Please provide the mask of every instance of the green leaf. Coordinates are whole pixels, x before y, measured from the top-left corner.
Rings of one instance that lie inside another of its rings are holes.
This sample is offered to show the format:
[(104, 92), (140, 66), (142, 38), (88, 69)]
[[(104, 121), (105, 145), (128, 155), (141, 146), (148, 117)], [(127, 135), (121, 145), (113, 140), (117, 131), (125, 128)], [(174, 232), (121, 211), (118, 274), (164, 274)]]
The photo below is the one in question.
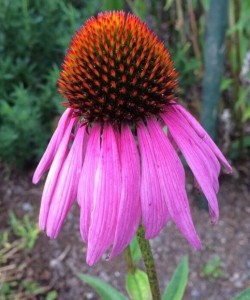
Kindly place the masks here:
[(13, 212), (10, 212), (10, 224), (13, 231), (15, 235), (19, 237), (24, 239), (25, 247), (30, 250), (34, 247), (35, 244), (39, 234), (39, 230), (37, 224), (32, 223), (30, 220), (28, 215), (24, 215), (23, 219), (18, 219)]
[(58, 293), (55, 291), (50, 291), (46, 296), (45, 300), (56, 300), (58, 296)]
[(91, 286), (96, 292), (100, 295), (101, 299), (106, 300), (127, 300), (127, 298), (118, 291), (108, 284), (101, 280), (95, 277), (79, 273), (78, 275), (79, 279)]
[(104, 0), (102, 7), (103, 12), (104, 11), (111, 10), (123, 10), (123, 0)]
[(0, 295), (2, 296), (2, 295), (4, 296), (10, 294), (11, 290), (11, 289), (10, 285), (6, 282), (3, 282), (1, 285)]
[(203, 7), (205, 10), (206, 11), (208, 11), (210, 2), (210, 0), (202, 0), (201, 2)]
[(146, 273), (138, 269), (137, 269), (133, 272), (128, 272), (126, 278), (126, 288), (131, 300), (151, 300), (152, 298), (150, 287), (147, 275)]
[(245, 122), (250, 118), (250, 106), (246, 108), (243, 113), (242, 121)]
[(142, 257), (141, 251), (136, 236), (135, 236), (130, 245), (130, 249), (133, 261), (136, 262), (138, 262)]
[(164, 6), (163, 10), (166, 11), (169, 9), (170, 9), (170, 8), (172, 5), (174, 1), (172, 0), (166, 0), (165, 6)]
[(221, 267), (221, 260), (219, 256), (215, 256), (212, 260), (205, 264), (202, 270), (201, 275), (210, 278), (216, 278), (220, 277), (224, 275), (224, 271)]
[(249, 287), (246, 289), (237, 296), (232, 299), (233, 300), (249, 300), (250, 298), (250, 287)]
[(238, 139), (232, 142), (231, 144), (230, 155), (230, 159), (234, 160), (240, 158), (241, 155), (240, 146), (243, 141), (243, 146), (246, 150), (246, 148), (250, 148), (250, 135), (247, 136), (243, 137), (243, 139)]
[(133, 14), (138, 16), (140, 19), (145, 20), (146, 18), (147, 10), (147, 6), (145, 2), (145, 0), (126, 0), (127, 3), (131, 10)]
[(186, 286), (188, 282), (188, 276), (189, 268), (188, 263), (188, 259), (185, 255), (185, 257), (183, 257), (181, 261), (177, 267), (165, 291), (162, 299), (165, 300), (181, 300), (184, 294)]
[(232, 85), (233, 81), (232, 79), (228, 78), (225, 77), (224, 79), (223, 77), (220, 85), (220, 91), (222, 92), (228, 89)]
[(146, 18), (147, 8), (145, 1), (146, 0), (136, 0), (134, 1), (135, 11), (136, 11), (138, 16), (143, 20), (147, 19)]
[(44, 288), (40, 286), (37, 282), (35, 282), (28, 280), (24, 280), (22, 283), (22, 285), (25, 290), (26, 291), (33, 295), (38, 295), (43, 293), (44, 292)]

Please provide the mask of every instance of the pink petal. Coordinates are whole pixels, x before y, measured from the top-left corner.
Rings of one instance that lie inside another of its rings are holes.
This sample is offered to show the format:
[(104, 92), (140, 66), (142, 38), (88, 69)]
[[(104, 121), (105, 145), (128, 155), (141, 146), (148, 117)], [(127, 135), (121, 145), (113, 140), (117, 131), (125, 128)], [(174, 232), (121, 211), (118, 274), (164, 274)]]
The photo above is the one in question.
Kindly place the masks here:
[(111, 258), (119, 254), (131, 241), (133, 237), (136, 233), (139, 223), (141, 214), (140, 201), (139, 194), (140, 196), (140, 162), (139, 158), (136, 144), (132, 133), (128, 125), (123, 125), (121, 129), (121, 136), (116, 137), (120, 139), (120, 148), (121, 170), (122, 177), (121, 190), (121, 198), (119, 201), (119, 206), (117, 223), (113, 247), (110, 257)]
[(69, 142), (71, 134), (72, 128), (75, 122), (75, 119), (71, 119), (71, 120), (64, 133), (64, 135), (59, 146), (47, 177), (44, 188), (41, 203), (39, 218), (39, 226), (41, 230), (44, 230), (46, 226), (48, 214), (51, 202), (51, 199), (53, 195), (55, 188), (57, 184), (57, 179), (68, 152)]
[(169, 130), (168, 129), (167, 135), (170, 142), (176, 151), (178, 152), (179, 149), (176, 143), (171, 134)]
[(163, 227), (166, 223), (168, 218), (168, 213), (164, 197), (160, 184), (160, 175), (158, 172), (159, 167), (157, 164), (156, 156), (154, 152), (154, 146), (150, 137), (147, 128), (142, 122), (137, 125), (137, 132), (141, 158), (141, 199), (142, 219), (142, 223), (145, 229), (145, 236), (147, 239), (155, 237)]
[[(218, 177), (220, 172), (220, 164), (216, 156), (208, 146), (208, 145), (202, 142), (201, 144), (200, 139), (185, 120), (183, 120), (185, 124), (183, 124), (182, 129), (180, 129), (185, 136), (186, 140), (190, 141), (190, 136), (194, 135), (193, 136), (193, 140), (194, 146), (192, 146), (196, 148), (195, 152), (193, 148), (194, 156), (198, 156), (197, 158), (200, 162), (201, 166), (203, 166), (205, 174), (210, 177), (210, 184), (213, 189), (214, 193), (217, 194), (219, 187)], [(198, 182), (197, 183), (197, 187), (202, 190)], [(179, 122), (179, 119), (175, 121)], [(174, 140), (173, 136), (172, 139)]]
[(75, 138), (69, 153), (63, 165), (58, 178), (54, 193), (52, 197), (50, 208), (48, 213), (46, 229), (48, 236), (52, 238), (56, 238), (58, 234), (66, 216), (74, 201), (76, 197), (78, 184), (81, 170), (82, 169), (83, 155), (82, 156), (83, 149), (83, 145), (85, 130), (85, 126), (83, 126), (78, 128)]
[(157, 167), (158, 167), (159, 176), (159, 180), (162, 190), (163, 190), (168, 211), (171, 217), (179, 229), (189, 242), (197, 249), (201, 247), (201, 243), (194, 226), (192, 219), (187, 196), (185, 189), (185, 173), (180, 160), (173, 147), (155, 119), (148, 119), (148, 126), (150, 134), (151, 142), (154, 148)]
[(63, 136), (68, 123), (70, 119), (72, 114), (72, 110), (67, 108), (61, 117), (58, 123), (58, 125), (40, 161), (37, 167), (33, 176), (32, 183), (37, 184), (42, 176), (50, 167), (55, 155), (57, 151), (61, 140)]
[(98, 161), (100, 154), (101, 132), (101, 128), (99, 124), (96, 124), (91, 130), (90, 128), (89, 139), (87, 145), (86, 153), (85, 158), (80, 176), (77, 196), (79, 205), (81, 209), (80, 216), (80, 230), (82, 238), (87, 243), (90, 224), (91, 213), (93, 204), (94, 184), (96, 171), (97, 169)]
[(95, 177), (95, 182), (93, 202), (93, 208), (91, 216), (91, 224), (89, 230), (88, 241), (87, 262), (90, 266), (96, 263), (96, 262), (112, 244), (114, 240), (115, 233), (117, 222), (118, 209), (121, 196), (121, 173), (118, 149), (114, 130), (111, 125), (104, 125), (102, 139), (101, 151), (97, 171)]
[(204, 129), (199, 123), (185, 108), (180, 105), (176, 103), (176, 104), (173, 105), (173, 108), (178, 116), (182, 115), (182, 118), (185, 118), (190, 125), (201, 139), (206, 143), (215, 154), (222, 164), (226, 170), (230, 173), (232, 172), (232, 169), (227, 160), (211, 138)]
[(213, 222), (217, 222), (219, 217), (219, 211), (217, 199), (216, 194), (219, 188), (218, 177), (220, 168), (219, 163), (214, 153), (212, 152), (210, 147), (202, 140), (200, 138), (187, 121), (181, 114), (177, 115), (175, 110), (171, 107), (170, 107), (165, 114), (162, 114), (162, 117), (166, 123), (172, 135), (178, 146), (182, 152), (194, 175), (198, 183), (205, 195), (209, 203), (210, 213)]

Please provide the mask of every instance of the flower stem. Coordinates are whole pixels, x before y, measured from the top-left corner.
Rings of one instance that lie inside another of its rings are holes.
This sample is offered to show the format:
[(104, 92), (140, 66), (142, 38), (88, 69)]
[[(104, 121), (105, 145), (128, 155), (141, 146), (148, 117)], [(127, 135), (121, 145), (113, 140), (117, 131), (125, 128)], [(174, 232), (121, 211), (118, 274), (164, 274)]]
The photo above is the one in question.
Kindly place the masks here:
[(152, 295), (152, 299), (156, 300), (160, 300), (161, 299), (159, 286), (155, 265), (151, 248), (149, 241), (145, 239), (145, 234), (144, 227), (140, 226), (137, 232), (137, 236), (139, 245), (142, 253), (142, 255), (146, 269), (146, 271), (148, 278)]

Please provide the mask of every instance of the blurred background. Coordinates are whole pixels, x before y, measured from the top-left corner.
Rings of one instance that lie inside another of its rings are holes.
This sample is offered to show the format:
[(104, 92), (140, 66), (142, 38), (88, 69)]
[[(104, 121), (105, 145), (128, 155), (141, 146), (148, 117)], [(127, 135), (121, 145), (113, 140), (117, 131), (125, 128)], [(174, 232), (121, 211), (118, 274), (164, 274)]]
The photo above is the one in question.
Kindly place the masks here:
[(250, 157), (250, 0), (91, 0), (23, 0), (17, 1), (0, 0), (0, 299), (99, 299), (97, 295), (76, 276), (80, 272), (96, 275), (110, 283), (123, 292), (125, 267), (122, 255), (111, 262), (102, 262), (90, 269), (85, 263), (85, 246), (81, 241), (78, 226), (78, 211), (75, 206), (70, 214), (58, 240), (51, 241), (37, 231), (37, 219), (43, 183), (36, 187), (31, 184), (32, 173), (41, 156), (63, 110), (61, 97), (56, 90), (60, 67), (72, 35), (88, 18), (106, 10), (126, 10), (138, 15), (164, 42), (171, 54), (179, 75), (179, 99), (203, 124), (233, 165), (233, 176), (221, 175), (221, 189), (218, 196), (221, 209), (221, 219), (219, 224), (211, 227), (203, 200), (194, 190), (192, 177), (187, 169), (188, 184), (187, 189), (190, 195), (193, 217), (204, 246), (202, 251), (194, 252), (170, 223), (158, 237), (152, 241), (162, 288), (166, 285), (181, 256), (188, 254), (190, 262), (189, 283), (184, 299), (230, 299), (240, 291), (250, 285)]

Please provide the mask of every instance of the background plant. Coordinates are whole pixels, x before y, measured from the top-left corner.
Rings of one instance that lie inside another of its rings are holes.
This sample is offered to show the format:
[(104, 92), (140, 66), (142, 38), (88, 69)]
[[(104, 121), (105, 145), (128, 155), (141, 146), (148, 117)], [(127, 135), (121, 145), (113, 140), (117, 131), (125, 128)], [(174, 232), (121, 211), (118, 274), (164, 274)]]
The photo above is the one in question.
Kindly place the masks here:
[(76, 30), (96, 8), (93, 4), (86, 4), (82, 10), (76, 3), (66, 1), (26, 0), (16, 1), (0, 0), (0, 21), (1, 27), (0, 38), (0, 151), (2, 160), (19, 167), (26, 166), (38, 160), (42, 153), (56, 121), (55, 118), (61, 109), (62, 100), (57, 92), (58, 67), (62, 61), (65, 52), (68, 46), (70, 38)]
[(27, 266), (25, 261), (20, 261), (21, 257), (24, 257), (31, 252), (35, 245), (39, 232), (37, 224), (27, 214), (23, 218), (19, 218), (12, 212), (10, 212), (9, 221), (10, 225), (8, 230), (0, 231), (0, 300), (9, 300), (13, 299), (20, 300), (36, 299), (34, 298), (42, 295), (44, 300), (55, 300), (57, 297), (57, 293), (55, 290), (51, 290), (51, 286), (42, 286), (29, 278), (24, 277), (24, 271)]
[[(151, 293), (150, 288), (149, 282), (146, 273), (138, 267), (138, 264), (142, 258), (139, 246), (136, 237), (131, 244), (126, 250), (126, 256), (127, 264), (128, 268), (126, 276), (126, 288), (129, 298), (118, 291), (108, 284), (101, 280), (95, 277), (83, 274), (78, 274), (79, 279), (90, 285), (91, 287), (95, 289), (99, 296), (104, 300), (126, 300), (130, 299), (135, 300), (153, 300)], [(162, 300), (182, 300), (188, 281), (189, 266), (188, 265), (188, 257), (183, 257), (176, 269), (172, 277), (169, 281), (165, 290), (162, 296)]]

